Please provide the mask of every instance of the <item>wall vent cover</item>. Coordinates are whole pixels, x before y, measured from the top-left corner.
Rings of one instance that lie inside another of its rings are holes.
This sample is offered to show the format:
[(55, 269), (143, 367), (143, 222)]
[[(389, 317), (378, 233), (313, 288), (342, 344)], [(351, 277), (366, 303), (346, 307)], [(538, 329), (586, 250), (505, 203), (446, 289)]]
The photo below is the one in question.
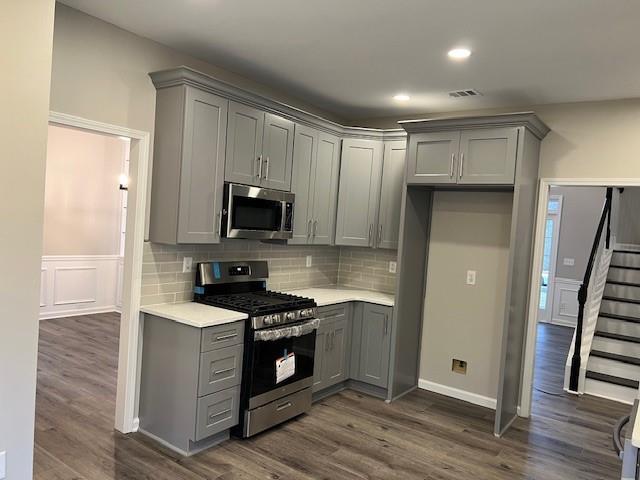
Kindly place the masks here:
[(462, 98), (467, 97), (482, 96), (482, 92), (481, 94), (478, 90), (472, 89), (465, 89), (461, 90), (453, 91), (448, 92), (448, 95), (453, 98)]

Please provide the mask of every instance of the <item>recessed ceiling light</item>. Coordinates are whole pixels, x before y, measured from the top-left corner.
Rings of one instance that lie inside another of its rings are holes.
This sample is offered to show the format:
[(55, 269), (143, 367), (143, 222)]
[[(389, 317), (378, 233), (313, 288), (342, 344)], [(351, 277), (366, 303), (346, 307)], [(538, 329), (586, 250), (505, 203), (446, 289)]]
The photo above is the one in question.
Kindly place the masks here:
[(465, 48), (454, 48), (448, 52), (448, 56), (453, 59), (458, 60), (466, 59), (467, 58), (471, 55), (471, 51), (469, 49)]
[(397, 101), (406, 101), (410, 100), (410, 96), (408, 94), (404, 94), (402, 93), (394, 96), (393, 99)]

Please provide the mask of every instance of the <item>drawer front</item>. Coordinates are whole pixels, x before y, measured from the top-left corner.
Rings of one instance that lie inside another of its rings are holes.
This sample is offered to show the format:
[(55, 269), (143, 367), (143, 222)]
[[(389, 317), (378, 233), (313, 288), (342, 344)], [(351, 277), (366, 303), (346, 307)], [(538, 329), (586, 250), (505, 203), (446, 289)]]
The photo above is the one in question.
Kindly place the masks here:
[(198, 441), (237, 425), (239, 412), (240, 386), (231, 388), (197, 399), (197, 413), (195, 437), (194, 440)]
[(246, 419), (244, 427), (245, 433), (249, 436), (259, 433), (273, 426), (306, 412), (310, 410), (312, 397), (311, 388), (306, 388), (265, 405), (246, 412)]
[(340, 304), (338, 305), (334, 305), (322, 307), (319, 307), (317, 317), (322, 321), (322, 319), (333, 320), (337, 317), (343, 317), (347, 315), (348, 304)]
[(201, 354), (199, 377), (198, 396), (203, 396), (229, 388), (240, 384), (242, 372), (243, 344), (233, 346), (214, 350)]
[(202, 330), (201, 348), (201, 352), (207, 352), (216, 349), (244, 343), (244, 321), (243, 321), (206, 328)]

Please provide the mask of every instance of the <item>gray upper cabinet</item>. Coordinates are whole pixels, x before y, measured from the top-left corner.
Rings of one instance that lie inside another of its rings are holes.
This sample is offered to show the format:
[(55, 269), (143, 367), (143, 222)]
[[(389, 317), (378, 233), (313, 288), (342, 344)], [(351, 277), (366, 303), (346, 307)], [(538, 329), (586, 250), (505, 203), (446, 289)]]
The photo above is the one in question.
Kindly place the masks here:
[(398, 249), (398, 245), (401, 202), (405, 171), (406, 141), (401, 140), (397, 141), (385, 142), (382, 179), (376, 245), (379, 248)]
[(411, 134), (407, 156), (407, 184), (505, 185), (514, 185), (517, 155), (518, 127), (503, 127), (501, 128), (483, 128), (437, 132), (427, 132)]
[(412, 135), (409, 142), (407, 158), (407, 173), (409, 183), (424, 184), (456, 183), (457, 169), (457, 158), (460, 141), (460, 132), (446, 132), (424, 133)]
[(262, 162), (262, 187), (289, 191), (291, 187), (292, 161), (293, 156), (294, 134), (294, 122), (272, 114), (265, 114)]
[(460, 156), (458, 174), (458, 183), (465, 184), (491, 184), (495, 185), (504, 184), (514, 184), (518, 134), (517, 128), (508, 128), (496, 128), (466, 131), (462, 132), (460, 138)]
[(211, 244), (220, 242), (219, 226), (223, 191), (228, 100), (189, 86), (180, 85), (157, 91), (153, 176), (149, 237), (152, 242), (171, 244), (187, 243), (192, 244), (202, 243)]
[(388, 384), (389, 365), (391, 338), (391, 324), (392, 308), (383, 306), (365, 303), (362, 312), (362, 326), (358, 380), (378, 387), (387, 388)]
[(294, 135), (294, 123), (281, 117), (235, 102), (231, 101), (229, 105), (229, 121), (227, 133), (227, 144), (225, 180), (230, 182), (288, 191), (291, 187)]
[(326, 134), (305, 126), (297, 125), (295, 133), (293, 170), (291, 190), (296, 196), (293, 237), (288, 243), (295, 244), (307, 244), (328, 245), (333, 243), (335, 227), (335, 216), (337, 199), (340, 141), (338, 137)]
[(250, 185), (260, 186), (262, 179), (261, 171), (263, 166), (262, 153), (262, 147), (265, 117), (265, 113), (257, 109), (232, 101), (229, 104), (229, 121), (227, 135), (227, 148), (226, 157), (225, 180), (232, 182)]
[(367, 246), (374, 246), (375, 236), (374, 228), (376, 224), (378, 203), (379, 199), (383, 152), (383, 145), (381, 141), (354, 139), (344, 139), (342, 147), (342, 157), (340, 169), (340, 176), (336, 232), (336, 245)]

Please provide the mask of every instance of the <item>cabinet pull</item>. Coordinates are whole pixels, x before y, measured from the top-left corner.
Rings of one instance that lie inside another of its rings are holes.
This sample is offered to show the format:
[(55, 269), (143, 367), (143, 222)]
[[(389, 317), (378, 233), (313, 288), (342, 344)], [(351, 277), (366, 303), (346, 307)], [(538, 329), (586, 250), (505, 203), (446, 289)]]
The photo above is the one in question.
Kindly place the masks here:
[(231, 413), (231, 409), (227, 409), (218, 413), (211, 414), (209, 415), (209, 419), (211, 420), (215, 419), (215, 418), (226, 414)]
[(262, 177), (262, 170), (263, 162), (262, 155), (259, 155), (257, 159), (258, 166), (256, 178), (260, 178)]
[(460, 156), (459, 177), (462, 178), (463, 174), (464, 157), (464, 153), (461, 153)]
[(224, 373), (228, 373), (229, 372), (235, 370), (235, 367), (231, 367), (229, 368), (218, 370), (213, 372), (215, 376), (216, 375), (219, 375)]
[(277, 406), (276, 409), (278, 411), (279, 411), (283, 410), (292, 406), (292, 404), (291, 402), (287, 402)]
[(264, 179), (267, 180), (269, 175), (269, 169), (270, 159), (268, 155), (265, 160), (265, 174)]
[(311, 236), (311, 232), (312, 220), (310, 219), (308, 220), (307, 231), (307, 237), (309, 237)]
[(317, 233), (317, 229), (318, 221), (316, 218), (313, 223), (313, 236), (315, 237)]
[(216, 340), (214, 341), (221, 341), (236, 337), (237, 335), (237, 333), (232, 333), (234, 334), (229, 334), (221, 336), (216, 337)]
[(373, 224), (370, 224), (369, 228), (368, 241), (368, 245), (371, 245), (372, 239)]
[(382, 224), (379, 225), (378, 234), (378, 242), (377, 240), (378, 246), (379, 246), (382, 240), (382, 236), (383, 228)]
[(455, 155), (455, 153), (453, 153), (451, 154), (450, 173), (450, 178), (453, 178), (454, 174)]
[(386, 336), (388, 333), (388, 315), (385, 315), (384, 326), (384, 335)]
[(330, 335), (330, 342), (331, 344), (330, 351), (333, 351), (334, 349), (334, 347), (335, 331), (332, 331)]
[(218, 237), (221, 237), (222, 235), (222, 221), (223, 211), (221, 210), (218, 214), (218, 227), (217, 231), (218, 233)]

